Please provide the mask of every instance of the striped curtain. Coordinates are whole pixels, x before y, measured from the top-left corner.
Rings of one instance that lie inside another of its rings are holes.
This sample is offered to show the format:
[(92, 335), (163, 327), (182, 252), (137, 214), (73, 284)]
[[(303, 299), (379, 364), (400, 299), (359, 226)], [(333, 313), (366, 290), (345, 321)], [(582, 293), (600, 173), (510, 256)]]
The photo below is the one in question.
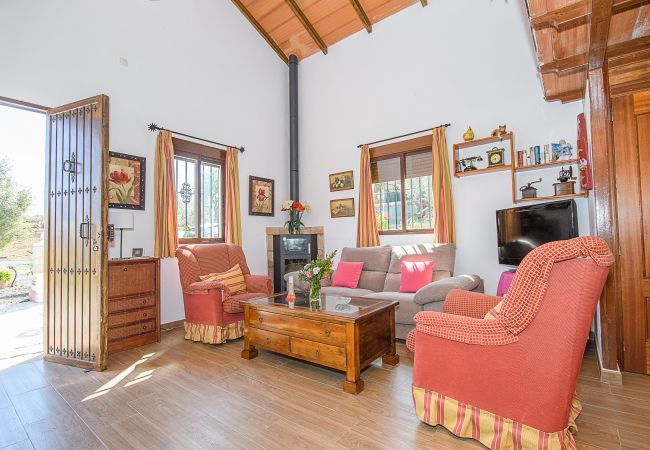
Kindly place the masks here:
[(227, 146), (226, 159), (226, 180), (225, 227), (225, 242), (233, 244), (242, 245), (242, 239), (240, 211), (240, 195), (239, 182), (238, 155), (239, 149)]
[(377, 226), (373, 192), (372, 191), (372, 182), (370, 162), (370, 152), (368, 144), (364, 144), (361, 149), (360, 176), (359, 203), (357, 241), (357, 247), (370, 247), (379, 245), (379, 236)]
[(156, 139), (154, 180), (155, 186), (155, 200), (154, 204), (155, 214), (155, 233), (154, 256), (163, 258), (173, 256), (178, 245), (177, 226), (177, 215), (174, 166), (174, 152), (171, 133), (167, 131), (160, 131)]
[(433, 129), (432, 156), (433, 202), (434, 206), (434, 239), (436, 243), (450, 243), (455, 244), (455, 233), (454, 214), (448, 151), (446, 140), (446, 127), (442, 126)]

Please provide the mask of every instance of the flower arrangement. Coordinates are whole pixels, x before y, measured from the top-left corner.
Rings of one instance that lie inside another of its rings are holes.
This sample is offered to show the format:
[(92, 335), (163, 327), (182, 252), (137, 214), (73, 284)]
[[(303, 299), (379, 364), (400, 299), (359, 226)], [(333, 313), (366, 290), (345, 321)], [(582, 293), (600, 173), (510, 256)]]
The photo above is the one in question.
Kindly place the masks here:
[(291, 200), (287, 200), (283, 202), (281, 210), (289, 212), (289, 220), (285, 224), (290, 234), (296, 234), (300, 232), (300, 227), (305, 225), (301, 221), (303, 213), (309, 211), (310, 209), (309, 205), (305, 202), (295, 201)]
[(10, 272), (5, 270), (0, 270), (0, 288), (3, 288), (8, 286), (14, 275)]
[(332, 271), (333, 259), (336, 254), (336, 250), (335, 250), (324, 258), (318, 258), (306, 264), (302, 270), (298, 274), (298, 279), (310, 285), (310, 300), (318, 302), (320, 298), (321, 280), (329, 276)]

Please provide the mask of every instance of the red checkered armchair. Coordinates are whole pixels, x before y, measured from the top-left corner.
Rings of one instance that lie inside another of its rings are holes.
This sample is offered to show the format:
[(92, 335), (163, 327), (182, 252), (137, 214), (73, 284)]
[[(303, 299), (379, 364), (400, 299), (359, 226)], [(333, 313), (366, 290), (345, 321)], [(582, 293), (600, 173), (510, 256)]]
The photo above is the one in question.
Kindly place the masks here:
[[(442, 425), (458, 436), (476, 439), (492, 449), (562, 449), (575, 448), (575, 419), (581, 411), (581, 405), (574, 395), (576, 383), (596, 306), (614, 258), (603, 239), (592, 237), (580, 237), (571, 240), (554, 242), (536, 248), (524, 258), (505, 298), (458, 290), (451, 291), (446, 298), (443, 312), (420, 312), (415, 316), (416, 328), (408, 337), (407, 345), (414, 353), (413, 396), (417, 418), (430, 425)], [(484, 318), (489, 311), (492, 318)]]
[[(179, 246), (176, 250), (183, 293), (185, 316), (185, 339), (212, 344), (219, 344), (242, 336), (244, 328), (243, 310), (239, 303), (241, 300), (268, 296), (272, 294), (272, 283), (270, 277), (250, 274), (244, 254), (240, 246), (231, 244), (193, 244)], [(201, 281), (200, 276), (215, 273), (222, 273), (239, 264), (244, 275), (248, 293), (229, 295), (228, 287), (217, 281)]]

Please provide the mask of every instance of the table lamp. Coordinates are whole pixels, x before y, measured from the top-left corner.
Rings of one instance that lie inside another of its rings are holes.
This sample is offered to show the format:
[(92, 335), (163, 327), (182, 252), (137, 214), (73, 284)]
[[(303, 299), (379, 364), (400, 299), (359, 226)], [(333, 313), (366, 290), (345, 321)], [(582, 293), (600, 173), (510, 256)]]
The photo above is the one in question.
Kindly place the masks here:
[(119, 258), (122, 259), (123, 257), (122, 253), (123, 231), (125, 229), (134, 229), (134, 215), (132, 212), (122, 211), (111, 211), (110, 217), (110, 221), (113, 225), (115, 229), (120, 229), (120, 254)]

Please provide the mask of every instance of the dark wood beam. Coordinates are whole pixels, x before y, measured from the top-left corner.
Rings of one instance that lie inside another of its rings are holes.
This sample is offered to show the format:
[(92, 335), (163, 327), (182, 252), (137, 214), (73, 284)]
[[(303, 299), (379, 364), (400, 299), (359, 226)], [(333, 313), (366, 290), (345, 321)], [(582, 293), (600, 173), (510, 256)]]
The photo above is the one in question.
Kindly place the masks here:
[(428, 0), (420, 0), (421, 5), (424, 7), (426, 7), (428, 4)]
[(594, 70), (603, 66), (605, 59), (605, 55), (607, 51), (607, 42), (608, 38), (612, 12), (613, 0), (592, 0), (592, 4), (591, 19), (589, 29), (589, 47), (588, 64), (589, 70)]
[[(589, 72), (590, 111), (592, 168), (594, 185), (593, 194), (595, 206), (595, 231), (597, 236), (603, 238), (616, 256), (618, 252), (618, 225), (615, 189), (616, 185), (611, 108), (607, 70), (607, 63), (603, 66)], [(615, 264), (611, 269), (600, 299), (600, 320), (602, 344), (602, 368), (618, 371), (618, 360), (622, 360), (622, 333), (619, 325), (622, 321), (619, 296), (618, 261), (617, 256)]]
[[(531, 24), (534, 30), (552, 27), (557, 29), (562, 28), (570, 28), (587, 22), (591, 13), (588, 0), (581, 0), (562, 7), (531, 18)], [(612, 7), (612, 14), (616, 14), (637, 7), (649, 0), (614, 0)]]
[(557, 94), (548, 95), (544, 98), (548, 101), (560, 101), (564, 103), (577, 100), (582, 99), (584, 94), (584, 89), (577, 89), (577, 90), (555, 93)]
[(233, 3), (247, 19), (251, 24), (273, 49), (282, 60), (288, 65), (288, 57), (278, 45), (262, 27), (259, 23), (243, 4), (240, 0), (231, 0)]
[[(608, 60), (614, 61), (621, 60), (625, 61), (624, 58), (635, 60), (643, 58), (647, 53), (650, 46), (650, 35), (633, 39), (608, 46), (605, 53)], [(544, 74), (553, 73), (557, 73), (563, 75), (585, 71), (589, 69), (590, 60), (588, 53), (582, 53), (543, 64), (539, 67), (540, 73)], [(621, 65), (621, 62), (612, 62), (613, 67)], [(631, 57), (632, 53), (636, 55)]]
[(350, 0), (353, 7), (367, 32), (370, 33), (372, 32), (372, 24), (366, 14), (362, 6), (359, 2), (359, 0)]
[(288, 5), (307, 31), (311, 37), (316, 43), (324, 54), (328, 54), (328, 49), (326, 44), (315, 29), (311, 23), (304, 14), (295, 0), (285, 0)]

